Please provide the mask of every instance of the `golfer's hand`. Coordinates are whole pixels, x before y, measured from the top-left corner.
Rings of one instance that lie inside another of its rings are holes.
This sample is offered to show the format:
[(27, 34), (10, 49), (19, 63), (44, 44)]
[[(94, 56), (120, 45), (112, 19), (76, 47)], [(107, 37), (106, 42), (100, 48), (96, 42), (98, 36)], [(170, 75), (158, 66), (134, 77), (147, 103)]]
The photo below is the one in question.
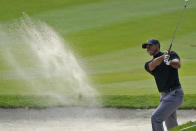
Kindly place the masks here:
[(172, 61), (169, 60), (170, 56), (168, 53), (168, 52), (167, 50), (164, 54), (164, 62), (166, 65), (170, 65), (170, 62)]

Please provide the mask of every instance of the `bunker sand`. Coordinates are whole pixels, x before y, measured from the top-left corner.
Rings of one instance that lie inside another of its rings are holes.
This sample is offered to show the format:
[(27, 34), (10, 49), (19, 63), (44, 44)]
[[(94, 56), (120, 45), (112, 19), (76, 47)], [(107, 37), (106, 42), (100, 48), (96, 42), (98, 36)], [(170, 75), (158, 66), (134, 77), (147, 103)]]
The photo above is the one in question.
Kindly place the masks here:
[[(7, 131), (131, 131), (151, 131), (150, 117), (154, 109), (127, 109), (105, 108), (93, 108), (71, 107), (58, 108), (36, 109), (0, 109), (0, 130)], [(196, 110), (177, 110), (179, 124), (185, 123), (189, 121), (196, 121)]]

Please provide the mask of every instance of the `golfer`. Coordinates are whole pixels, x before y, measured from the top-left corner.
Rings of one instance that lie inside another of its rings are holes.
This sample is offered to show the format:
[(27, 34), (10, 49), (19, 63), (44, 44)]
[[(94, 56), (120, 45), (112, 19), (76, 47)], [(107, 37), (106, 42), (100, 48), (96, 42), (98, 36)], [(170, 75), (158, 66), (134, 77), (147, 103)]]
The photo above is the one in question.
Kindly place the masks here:
[(161, 93), (160, 104), (153, 113), (151, 117), (151, 119), (152, 127), (153, 131), (164, 131), (163, 126), (163, 122), (164, 120), (167, 128), (168, 129), (170, 129), (178, 125), (177, 120), (176, 110), (178, 109), (183, 102), (184, 94), (182, 88), (181, 90), (181, 85), (179, 81), (178, 72), (178, 68), (180, 68), (180, 57), (173, 51), (169, 52), (171, 53), (166, 52), (164, 53), (160, 51), (160, 44), (158, 40), (154, 39), (150, 39), (146, 41), (148, 42), (142, 44), (142, 48), (146, 49), (148, 54), (153, 57), (153, 59), (145, 63), (145, 70), (154, 76), (158, 90)]

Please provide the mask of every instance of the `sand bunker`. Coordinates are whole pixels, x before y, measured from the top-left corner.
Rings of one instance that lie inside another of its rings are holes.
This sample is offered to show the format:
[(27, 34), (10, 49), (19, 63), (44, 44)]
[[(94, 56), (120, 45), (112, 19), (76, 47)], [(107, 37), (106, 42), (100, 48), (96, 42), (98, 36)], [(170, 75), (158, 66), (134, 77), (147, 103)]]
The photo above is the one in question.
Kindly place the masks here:
[[(151, 131), (150, 117), (154, 109), (146, 109), (142, 110), (138, 109), (137, 110), (131, 109), (126, 109), (104, 108), (92, 108), (70, 107), (64, 108), (57, 108), (39, 109), (41, 110), (35, 109), (0, 109), (0, 130), (7, 131), (145, 131)], [(196, 110), (177, 110), (179, 124), (185, 123), (188, 121), (196, 121)]]

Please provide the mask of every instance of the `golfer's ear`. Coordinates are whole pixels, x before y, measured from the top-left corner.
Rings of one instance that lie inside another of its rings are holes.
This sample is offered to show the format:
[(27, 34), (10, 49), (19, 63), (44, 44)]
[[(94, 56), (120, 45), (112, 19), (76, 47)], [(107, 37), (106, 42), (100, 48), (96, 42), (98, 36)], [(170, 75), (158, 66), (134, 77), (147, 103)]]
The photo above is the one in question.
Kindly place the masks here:
[(156, 44), (156, 47), (160, 49), (160, 44)]

